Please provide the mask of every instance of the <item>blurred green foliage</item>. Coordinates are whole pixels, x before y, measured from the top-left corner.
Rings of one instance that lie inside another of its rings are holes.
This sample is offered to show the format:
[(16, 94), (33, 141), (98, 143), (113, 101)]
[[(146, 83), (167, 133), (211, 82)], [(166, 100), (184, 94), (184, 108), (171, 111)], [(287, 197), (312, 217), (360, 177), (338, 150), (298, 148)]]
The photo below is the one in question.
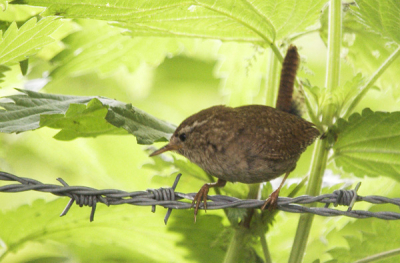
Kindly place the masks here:
[[(304, 83), (305, 91), (315, 112), (325, 103), (332, 103), (338, 106), (337, 118), (341, 117), (368, 79), (398, 47), (399, 32), (394, 25), (400, 25), (395, 14), (400, 4), (395, 0), (384, 1), (358, 0), (355, 6), (344, 5), (343, 46), (340, 86), (333, 95), (325, 92), (326, 39), (328, 19), (324, 1), (301, 0), (269, 1), (237, 1), (237, 7), (229, 1), (218, 1), (218, 5), (212, 5), (213, 1), (96, 1), (64, 1), (16, 0), (11, 6), (0, 0), (6, 10), (0, 12), (0, 27), (2, 34), (0, 61), (1, 97), (16, 94), (14, 87), (44, 93), (91, 97), (101, 96), (129, 104), (159, 119), (177, 125), (186, 117), (204, 108), (218, 104), (240, 105), (254, 103), (265, 104), (270, 93), (269, 64), (277, 56), (268, 47), (272, 42), (281, 54), (291, 41), (298, 46), (301, 57), (300, 80)], [(73, 206), (66, 217), (57, 217), (69, 200), (33, 192), (0, 195), (0, 262), (133, 262), (222, 262), (234, 230), (223, 210), (202, 212), (194, 225), (192, 211), (173, 211), (168, 227), (163, 225), (165, 210), (159, 207), (154, 215), (148, 207), (124, 206), (112, 207), (98, 206), (94, 223), (89, 223), (89, 208)], [(114, 188), (129, 191), (170, 186), (177, 171), (184, 174), (177, 188), (181, 192), (195, 192), (210, 179), (200, 168), (175, 155), (172, 159), (148, 158), (148, 146), (138, 145), (134, 136), (105, 135), (94, 138), (79, 138), (69, 141), (53, 139), (60, 130), (42, 128), (34, 131), (17, 134), (0, 134), (0, 160), (1, 170), (49, 183), (56, 183), (56, 178), (61, 177), (71, 185), (84, 185), (97, 188)], [(386, 125), (375, 111), (398, 111), (398, 69), (399, 61), (395, 61), (355, 107), (352, 111), (361, 113), (364, 108), (373, 109), (339, 122), (336, 150), (348, 146), (350, 151), (362, 151), (363, 168), (370, 164), (369, 159), (378, 161), (366, 170), (356, 167), (357, 162), (339, 157), (338, 150), (327, 165), (323, 191), (329, 193), (341, 187), (349, 187), (364, 176), (359, 194), (398, 197), (398, 139), (395, 127), (398, 113), (389, 114)], [(374, 219), (361, 220), (315, 217), (304, 262), (327, 261), (349, 262), (398, 247), (399, 222), (385, 222)], [(286, 262), (290, 252), (299, 215), (279, 212), (271, 221), (266, 237), (273, 262)], [(307, 176), (313, 150), (311, 146), (302, 156), (281, 195), (287, 196), (302, 177)], [(69, 114), (84, 114), (90, 120), (106, 114), (106, 106), (95, 104), (72, 104)], [(71, 115), (59, 113), (42, 118), (44, 124), (52, 128), (69, 127)], [(230, 183), (220, 192), (245, 199), (248, 191), (247, 185)], [(254, 261), (263, 257), (259, 237), (254, 231), (247, 254)], [(27, 74), (22, 75), (19, 63), (28, 59)], [(357, 204), (357, 209), (377, 211), (375, 206)], [(370, 138), (385, 132), (385, 137), (375, 145)], [(372, 132), (353, 121), (363, 119)], [(383, 262), (398, 262), (395, 255)], [(105, 124), (98, 130), (103, 131), (110, 127)], [(360, 139), (357, 144), (351, 144), (356, 138)], [(96, 127), (88, 125), (88, 132)], [(238, 217), (241, 213), (230, 213)], [(164, 145), (156, 142), (155, 147)]]

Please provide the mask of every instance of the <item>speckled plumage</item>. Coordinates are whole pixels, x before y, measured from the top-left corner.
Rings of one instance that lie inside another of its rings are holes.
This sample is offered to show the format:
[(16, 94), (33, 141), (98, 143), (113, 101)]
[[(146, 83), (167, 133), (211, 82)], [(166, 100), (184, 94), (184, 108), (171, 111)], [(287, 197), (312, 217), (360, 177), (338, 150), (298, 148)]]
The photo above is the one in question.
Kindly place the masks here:
[(154, 156), (167, 151), (176, 151), (198, 165), (210, 174), (219, 178), (216, 183), (205, 183), (193, 199), (192, 206), (194, 206), (195, 222), (198, 210), (202, 201), (206, 210), (208, 190), (212, 187), (224, 187), (227, 181), (249, 183), (256, 183), (268, 181), (286, 173), (280, 185), (269, 197), (261, 208), (271, 210), (277, 207), (279, 192), (290, 172), (294, 169), (301, 154), (319, 135), (319, 131), (315, 128), (313, 124), (301, 118), (298, 109), (292, 99), (295, 79), (300, 60), (295, 46), (290, 45), (283, 62), (279, 91), (276, 108), (259, 105), (251, 105), (234, 108), (222, 106), (215, 106), (201, 111), (185, 119), (176, 130), (166, 146), (154, 152), (149, 156)]
[[(268, 181), (294, 169), (301, 154), (318, 136), (319, 132), (312, 123), (294, 115), (267, 106), (257, 105), (250, 105), (234, 108), (223, 106), (215, 106), (201, 111), (189, 117), (181, 123), (172, 136), (169, 145), (176, 145), (176, 151), (198, 165), (211, 175), (224, 180), (233, 182), (256, 183)], [(183, 133), (186, 140), (181, 140)]]

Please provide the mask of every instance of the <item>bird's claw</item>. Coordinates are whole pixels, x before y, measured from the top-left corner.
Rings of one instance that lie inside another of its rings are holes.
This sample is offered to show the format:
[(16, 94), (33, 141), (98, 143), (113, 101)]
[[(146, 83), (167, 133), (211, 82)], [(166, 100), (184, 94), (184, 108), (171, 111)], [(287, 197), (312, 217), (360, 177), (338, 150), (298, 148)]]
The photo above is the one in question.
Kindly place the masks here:
[(209, 190), (209, 186), (207, 184), (203, 186), (195, 196), (192, 202), (191, 207), (191, 208), (194, 207), (194, 220), (196, 223), (196, 219), (199, 207), (203, 201), (204, 207), (205, 212), (207, 208), (207, 195)]
[(277, 207), (277, 203), (279, 195), (279, 189), (278, 189), (272, 193), (265, 202), (261, 208), (261, 210), (264, 210), (267, 206), (269, 211), (275, 210)]

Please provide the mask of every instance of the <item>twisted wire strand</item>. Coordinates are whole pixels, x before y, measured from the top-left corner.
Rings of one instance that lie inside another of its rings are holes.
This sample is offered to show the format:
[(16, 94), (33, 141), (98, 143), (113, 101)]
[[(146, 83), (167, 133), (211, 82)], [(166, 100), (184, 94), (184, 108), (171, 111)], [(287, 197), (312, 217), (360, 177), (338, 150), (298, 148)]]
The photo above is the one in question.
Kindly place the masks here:
[[(34, 179), (18, 177), (12, 174), (0, 171), (0, 180), (20, 182), (17, 184), (13, 184), (0, 186), (0, 192), (10, 193), (14, 193), (32, 190), (42, 192), (47, 192), (59, 196), (66, 196), (71, 199), (60, 216), (66, 215), (74, 202), (81, 207), (88, 206), (92, 208), (90, 216), (90, 221), (94, 221), (94, 216), (97, 203), (103, 203), (108, 206), (126, 204), (141, 206), (152, 206), (152, 213), (158, 205), (169, 209), (164, 219), (165, 225), (173, 209), (188, 209), (192, 207), (191, 202), (179, 201), (183, 199), (192, 201), (196, 193), (187, 194), (174, 191), (179, 181), (181, 174), (178, 174), (172, 187), (170, 188), (149, 189), (145, 191), (126, 192), (121, 190), (111, 189), (106, 189), (100, 190), (83, 186), (70, 186), (62, 179), (57, 179), (62, 185), (44, 184)], [(293, 198), (283, 197), (278, 197), (278, 209), (286, 212), (297, 213), (310, 213), (322, 216), (346, 216), (354, 218), (368, 218), (373, 217), (388, 220), (396, 220), (400, 219), (400, 213), (390, 212), (374, 212), (358, 210), (352, 210), (354, 203), (362, 201), (374, 204), (392, 204), (400, 207), (400, 198), (390, 198), (379, 196), (361, 196), (357, 195), (357, 191), (360, 185), (360, 182), (354, 190), (337, 190), (330, 194), (326, 194), (318, 196), (307, 196), (305, 195)], [(244, 200), (233, 197), (220, 195), (208, 196), (207, 209), (242, 208), (261, 208), (265, 201), (261, 200), (250, 199)], [(328, 208), (329, 204), (349, 206), (347, 211)], [(326, 207), (307, 207), (302, 204), (323, 203)], [(199, 209), (204, 209), (203, 203)]]

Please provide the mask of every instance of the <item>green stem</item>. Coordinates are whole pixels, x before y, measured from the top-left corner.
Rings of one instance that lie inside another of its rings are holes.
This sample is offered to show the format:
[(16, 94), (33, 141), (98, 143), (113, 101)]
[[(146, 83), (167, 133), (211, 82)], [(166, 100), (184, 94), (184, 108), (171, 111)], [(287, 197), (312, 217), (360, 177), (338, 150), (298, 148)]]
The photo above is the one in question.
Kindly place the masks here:
[[(243, 255), (246, 248), (247, 241), (251, 237), (252, 233), (250, 231), (250, 224), (256, 209), (251, 209), (247, 209), (247, 214), (239, 225), (239, 227), (235, 229), (235, 233), (232, 237), (231, 241), (229, 245), (228, 250), (225, 256), (224, 262), (228, 263), (233, 262), (238, 262), (238, 258)], [(249, 184), (249, 191), (247, 199), (260, 199), (260, 188), (261, 184)]]
[(271, 255), (270, 255), (265, 234), (262, 230), (259, 234), (260, 238), (260, 243), (261, 243), (264, 256), (265, 260), (266, 263), (272, 263)]
[(242, 227), (237, 228), (239, 229), (235, 229), (235, 232), (228, 247), (228, 249), (224, 259), (224, 263), (242, 262), (239, 259), (241, 258), (243, 254), (243, 250), (239, 248), (243, 248), (247, 245), (247, 241), (251, 235), (249, 229)]
[(267, 80), (265, 86), (265, 91), (263, 95), (265, 98), (265, 104), (274, 108), (276, 100), (276, 95), (278, 88), (278, 60), (271, 48), (270, 52), (269, 57)]
[(387, 59), (379, 68), (361, 90), (361, 91), (346, 110), (346, 111), (343, 116), (343, 118), (348, 118), (350, 114), (352, 114), (354, 109), (358, 104), (364, 97), (377, 80), (386, 70), (400, 55), (400, 45)]
[[(328, 55), (326, 77), (326, 87), (328, 92), (332, 92), (339, 84), (340, 61), (341, 33), (342, 8), (340, 0), (330, 0), (329, 21), (328, 44)], [(322, 179), (326, 165), (328, 154), (328, 144), (327, 140), (318, 140), (316, 143), (313, 155), (313, 160), (311, 165), (310, 178), (306, 192), (307, 195), (315, 196), (320, 194)], [(302, 262), (313, 219), (313, 215), (309, 214), (302, 214), (300, 218), (292, 248), (289, 260), (290, 263)], [(335, 109), (333, 104), (328, 103), (327, 105), (322, 105), (322, 123), (327, 126), (331, 126), (336, 108)]]
[[(328, 152), (327, 150), (328, 146), (327, 140), (318, 140), (316, 143), (313, 155), (314, 159), (313, 158), (312, 166), (310, 174), (310, 178), (306, 192), (306, 194), (311, 196), (315, 196), (319, 195), (321, 187), (322, 181), (322, 176), (325, 169)], [(301, 262), (304, 254), (308, 238), (310, 232), (313, 219), (313, 214), (302, 214), (300, 217), (297, 229), (289, 260), (288, 263), (294, 263)]]
[(278, 48), (275, 44), (276, 43), (271, 43), (270, 46), (273, 52), (279, 61), (280, 62), (282, 63), (283, 61), (283, 56)]
[(373, 262), (379, 260), (380, 260), (394, 256), (400, 254), (400, 248), (398, 248), (393, 250), (392, 250), (377, 254), (372, 256), (366, 257), (366, 258), (355, 261), (354, 263), (362, 263)]
[[(315, 114), (311, 105), (310, 99), (309, 98), (306, 93), (304, 89), (302, 89), (303, 94), (305, 103), (307, 110), (308, 113), (312, 123), (313, 123), (318, 126), (320, 125), (320, 121)], [(300, 83), (298, 80), (297, 83)]]

